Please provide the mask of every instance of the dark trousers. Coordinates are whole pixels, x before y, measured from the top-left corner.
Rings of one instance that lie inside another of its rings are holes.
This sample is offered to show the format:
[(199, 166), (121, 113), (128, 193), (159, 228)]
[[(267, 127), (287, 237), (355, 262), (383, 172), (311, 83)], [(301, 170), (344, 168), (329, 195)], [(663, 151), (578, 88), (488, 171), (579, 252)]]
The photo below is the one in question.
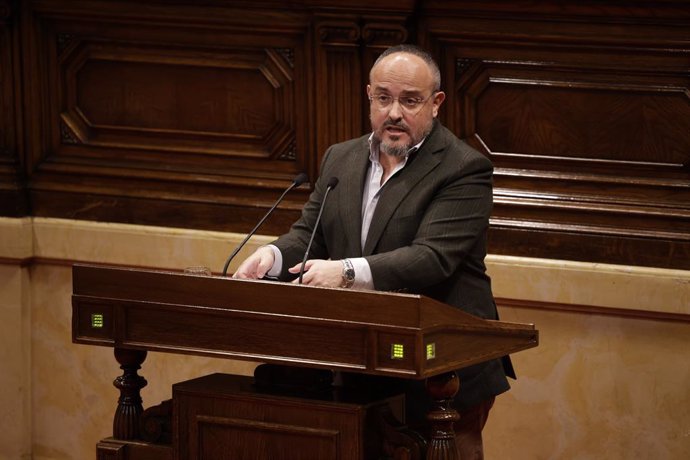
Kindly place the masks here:
[(460, 460), (483, 460), (484, 456), (483, 451), (482, 431), (488, 418), (489, 412), (493, 405), (495, 398), (493, 397), (481, 403), (460, 412), (460, 420), (454, 424), (456, 444)]

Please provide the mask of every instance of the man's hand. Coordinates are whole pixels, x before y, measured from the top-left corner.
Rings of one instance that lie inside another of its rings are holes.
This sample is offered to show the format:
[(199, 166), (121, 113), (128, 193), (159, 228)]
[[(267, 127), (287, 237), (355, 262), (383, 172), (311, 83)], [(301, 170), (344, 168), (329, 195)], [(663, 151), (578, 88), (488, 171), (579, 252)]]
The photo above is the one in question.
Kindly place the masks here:
[[(315, 259), (306, 261), (302, 284), (306, 285), (326, 287), (340, 287), (342, 284), (342, 276), (343, 266), (340, 260), (335, 261), (318, 259)], [(299, 274), (301, 263), (290, 268), (289, 272), (295, 274)], [(294, 284), (299, 282), (299, 278), (293, 281)]]
[(262, 246), (246, 259), (241, 264), (232, 277), (242, 279), (262, 279), (274, 264), (275, 258), (273, 251), (269, 246)]

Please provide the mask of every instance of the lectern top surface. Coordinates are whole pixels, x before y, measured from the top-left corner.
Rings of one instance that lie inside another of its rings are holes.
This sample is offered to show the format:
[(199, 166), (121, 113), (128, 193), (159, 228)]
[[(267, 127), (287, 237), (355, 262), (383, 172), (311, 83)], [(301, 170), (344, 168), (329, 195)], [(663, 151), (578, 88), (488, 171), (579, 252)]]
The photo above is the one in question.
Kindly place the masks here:
[(154, 303), (207, 309), (236, 310), (269, 315), (285, 315), (323, 320), (347, 321), (418, 329), (438, 327), (444, 325), (467, 326), (483, 328), (501, 327), (430, 298), (410, 294), (312, 287), (280, 282), (248, 280), (239, 280), (217, 276), (202, 276), (166, 271), (81, 265), (74, 265), (73, 270), (73, 295), (124, 301)]

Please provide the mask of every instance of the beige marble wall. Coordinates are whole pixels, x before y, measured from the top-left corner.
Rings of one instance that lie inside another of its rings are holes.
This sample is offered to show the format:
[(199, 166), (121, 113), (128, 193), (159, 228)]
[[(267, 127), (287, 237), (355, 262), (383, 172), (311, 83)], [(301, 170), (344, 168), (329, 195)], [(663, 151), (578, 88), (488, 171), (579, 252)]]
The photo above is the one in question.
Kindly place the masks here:
[[(548, 308), (502, 308), (502, 320), (536, 323), (541, 335), (540, 347), (513, 355), (519, 377), (510, 392), (498, 398), (485, 432), (487, 458), (530, 459), (648, 458), (681, 459), (690, 457), (690, 361), (686, 357), (690, 341), (690, 272), (491, 256), (488, 261), (498, 297), (613, 308), (614, 315), (561, 311)], [(110, 434), (117, 393), (111, 382), (120, 372), (109, 348), (71, 344), (71, 263), (75, 261), (109, 263), (171, 269), (202, 264), (220, 272), (225, 258), (243, 235), (48, 219), (0, 219), (0, 368), (0, 427), (0, 459), (94, 459), (96, 441)], [(255, 365), (248, 363), (150, 352), (140, 372), (150, 383), (142, 392), (145, 407), (170, 397), (173, 382), (214, 372), (250, 374)], [(681, 320), (671, 321), (625, 316), (625, 309), (673, 314)], [(259, 236), (238, 258), (269, 239)]]
[(31, 389), (31, 354), (30, 325), (29, 270), (16, 265), (0, 265), (0, 429), (0, 459), (29, 459), (31, 451), (31, 407), (30, 403)]
[(540, 347), (515, 354), (513, 358), (519, 379), (512, 383), (512, 391), (498, 397), (485, 431), (487, 459), (690, 459), (690, 369), (690, 323), (662, 321), (555, 311), (510, 308), (502, 310), (503, 321), (534, 322), (540, 330)]
[[(71, 342), (71, 263), (76, 262), (108, 263), (178, 270), (193, 265), (206, 265), (216, 272), (221, 272), (226, 256), (244, 236), (214, 232), (188, 232), (183, 230), (47, 219), (0, 219), (0, 370), (0, 459), (66, 460), (95, 458), (95, 445), (97, 441), (112, 434), (112, 419), (119, 394), (112, 384), (114, 378), (121, 374), (111, 348), (76, 345)], [(139, 372), (149, 381), (142, 393), (145, 408), (171, 398), (171, 385), (176, 382), (216, 372), (252, 375), (255, 363), (158, 353), (150, 353)], [(257, 237), (238, 256), (238, 261), (255, 247), (267, 241), (268, 237)]]

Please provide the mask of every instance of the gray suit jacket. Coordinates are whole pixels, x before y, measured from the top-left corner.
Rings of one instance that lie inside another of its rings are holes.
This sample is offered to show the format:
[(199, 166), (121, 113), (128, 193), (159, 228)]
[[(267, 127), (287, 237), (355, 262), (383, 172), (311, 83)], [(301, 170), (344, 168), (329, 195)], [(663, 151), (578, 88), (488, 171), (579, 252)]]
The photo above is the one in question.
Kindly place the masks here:
[[(282, 279), (290, 279), (286, 269), (302, 261), (329, 179), (336, 176), (340, 182), (329, 194), (310, 253), (309, 258), (334, 259), (365, 257), (371, 268), (375, 289), (385, 291), (401, 290), (425, 295), (486, 319), (498, 319), (489, 279), (485, 272), (486, 236), (492, 204), (492, 165), (488, 159), (459, 139), (436, 121), (432, 130), (419, 150), (411, 155), (405, 167), (390, 178), (382, 189), (364, 248), (361, 248), (362, 203), (364, 182), (369, 162), (369, 135), (331, 146), (326, 152), (315, 188), (299, 219), (288, 233), (274, 242), (284, 257)], [(497, 360), (460, 370), (461, 390), (457, 402), (461, 408), (475, 404), (509, 389), (505, 374), (513, 371), (506, 358), (503, 363)]]

